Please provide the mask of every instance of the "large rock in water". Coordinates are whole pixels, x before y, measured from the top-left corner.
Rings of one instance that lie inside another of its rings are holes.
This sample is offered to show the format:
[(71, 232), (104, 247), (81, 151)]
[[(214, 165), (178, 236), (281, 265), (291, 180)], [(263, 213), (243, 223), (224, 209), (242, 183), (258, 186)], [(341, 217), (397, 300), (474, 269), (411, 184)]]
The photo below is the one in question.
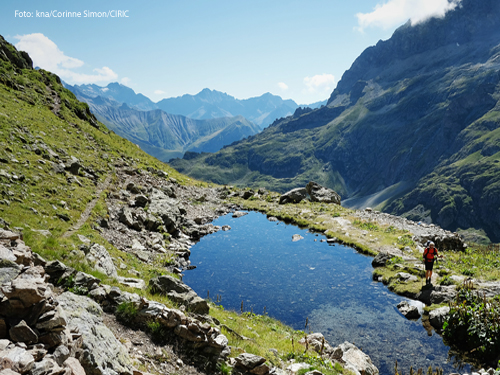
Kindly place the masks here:
[(307, 194), (311, 197), (311, 201), (314, 202), (328, 203), (332, 203), (340, 205), (341, 203), (341, 199), (340, 195), (333, 190), (322, 186), (316, 183), (317, 182), (310, 181), (306, 187)]
[(416, 319), (420, 318), (420, 314), (417, 307), (415, 306), (410, 305), (407, 301), (401, 301), (397, 306), (398, 310), (408, 319)]
[(209, 304), (195, 293), (191, 288), (174, 277), (163, 275), (150, 280), (149, 284), (153, 293), (157, 293), (166, 295), (175, 302), (186, 306), (191, 311), (195, 313), (205, 315), (209, 313)]
[(125, 348), (116, 338), (110, 330), (104, 324), (102, 318), (103, 311), (99, 305), (88, 297), (76, 295), (66, 291), (57, 298), (68, 319), (68, 325), (70, 329), (77, 329), (82, 336), (83, 341), (82, 346), (83, 351), (80, 361), (87, 375), (132, 375), (132, 370), (131, 361)]
[(291, 190), (287, 192), (282, 195), (281, 196), (279, 200), (279, 204), (292, 203), (299, 203), (307, 197), (307, 193), (305, 188), (297, 188)]

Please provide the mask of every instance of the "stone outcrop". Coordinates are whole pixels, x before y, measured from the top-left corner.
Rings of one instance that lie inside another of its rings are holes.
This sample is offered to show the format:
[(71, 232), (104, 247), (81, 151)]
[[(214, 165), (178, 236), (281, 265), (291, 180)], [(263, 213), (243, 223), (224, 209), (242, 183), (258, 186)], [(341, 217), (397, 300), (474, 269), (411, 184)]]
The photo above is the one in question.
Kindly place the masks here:
[(70, 292), (66, 292), (58, 297), (58, 301), (66, 316), (68, 326), (70, 331), (77, 332), (81, 335), (81, 351), (79, 360), (88, 375), (112, 375), (116, 374), (127, 375), (132, 375), (132, 370), (131, 361), (126, 350), (115, 337), (108, 327), (103, 324), (102, 317), (102, 309), (98, 304), (87, 297), (76, 295)]
[(305, 188), (295, 188), (281, 195), (279, 199), (279, 204), (294, 203), (299, 203), (307, 197), (307, 192)]
[(346, 342), (336, 347), (331, 347), (321, 333), (314, 333), (303, 338), (298, 342), (307, 348), (312, 349), (321, 355), (325, 359), (339, 362), (347, 369), (358, 375), (366, 374), (367, 375), (378, 375), (379, 373), (378, 369), (373, 364), (369, 356), (364, 353), (352, 343)]
[(266, 359), (262, 357), (248, 353), (241, 353), (235, 360), (235, 371), (245, 374), (264, 375), (269, 374), (271, 368), (265, 363)]
[(188, 310), (198, 314), (204, 315), (208, 314), (209, 310), (208, 303), (196, 294), (191, 288), (174, 277), (163, 275), (150, 280), (149, 285), (153, 293), (163, 294), (167, 296), (173, 301), (185, 306)]
[(309, 196), (311, 201), (314, 202), (341, 204), (341, 196), (331, 189), (324, 187), (312, 181), (307, 184), (306, 188), (296, 188), (289, 191), (281, 195), (279, 199), (279, 204), (294, 203), (299, 203), (305, 199)]
[(306, 185), (306, 190), (308, 195), (309, 195), (312, 202), (333, 203), (339, 205), (341, 204), (341, 199), (340, 195), (333, 190), (322, 186), (315, 182), (311, 181)]
[[(104, 324), (102, 318), (103, 310), (114, 313), (121, 304), (132, 304), (137, 312), (129, 323), (145, 328), (147, 322), (156, 321), (191, 349), (204, 366), (211, 362), (213, 369), (218, 361), (227, 357), (230, 353), (227, 339), (219, 329), (175, 309), (170, 309), (162, 304), (144, 299), (138, 295), (122, 291), (118, 288), (100, 284), (100, 280), (82, 272), (78, 272), (58, 261), (48, 262), (37, 256), (20, 240), (20, 236), (9, 232), (0, 232), (0, 244), (10, 252), (5, 252), (10, 259), (0, 270), (13, 270), (2, 274), (0, 313), (0, 372), (5, 375), (12, 371), (12, 375), (131, 375), (136, 372), (132, 367), (128, 352)], [(57, 297), (52, 292), (54, 287), (47, 282), (53, 280), (62, 285), (69, 286), (89, 294), (89, 298), (66, 292)], [(172, 289), (179, 293), (185, 290), (181, 282)], [(19, 256), (12, 257), (14, 243), (18, 248)], [(196, 312), (208, 313), (208, 305), (202, 300), (207, 309)], [(33, 260), (40, 264), (35, 267)]]
[[(103, 237), (119, 250), (134, 254), (141, 262), (150, 263), (163, 260), (167, 254), (169, 261), (165, 269), (176, 274), (190, 269), (189, 248), (195, 241), (208, 234), (213, 233), (221, 229), (210, 223), (217, 217), (234, 211), (238, 208), (232, 204), (224, 205), (220, 199), (228, 194), (227, 188), (205, 188), (201, 196), (198, 188), (180, 185), (173, 179), (162, 175), (150, 168), (146, 170), (131, 168), (126, 169), (120, 168), (116, 171), (119, 179), (124, 181), (122, 186), (112, 186), (106, 200), (108, 214), (106, 218), (97, 218), (96, 223)], [(128, 269), (132, 276), (140, 276), (132, 269)], [(190, 204), (194, 201), (204, 204)], [(115, 262), (116, 267), (121, 265)]]

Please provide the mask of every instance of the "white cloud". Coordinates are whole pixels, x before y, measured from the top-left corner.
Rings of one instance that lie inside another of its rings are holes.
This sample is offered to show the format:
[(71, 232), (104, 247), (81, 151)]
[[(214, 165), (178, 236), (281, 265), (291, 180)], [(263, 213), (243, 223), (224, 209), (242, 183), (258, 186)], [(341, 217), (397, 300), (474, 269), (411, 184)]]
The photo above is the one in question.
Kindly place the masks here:
[(365, 28), (374, 27), (385, 29), (390, 29), (404, 23), (410, 18), (412, 26), (433, 17), (443, 17), (447, 12), (455, 9), (460, 4), (461, 0), (388, 0), (386, 3), (376, 5), (375, 9), (370, 13), (358, 13), (356, 16), (358, 20), (359, 30), (363, 32)]
[(161, 90), (156, 90), (155, 89), (154, 94), (161, 95), (161, 94), (165, 94), (165, 92)]
[(330, 92), (334, 89), (335, 78), (332, 74), (328, 74), (324, 73), (324, 74), (312, 76), (313, 77), (305, 77), (303, 81), (307, 88), (307, 92), (311, 93), (322, 92)]
[(131, 79), (130, 81), (130, 78), (126, 77), (123, 77), (120, 81), (120, 83), (126, 86), (130, 83)]
[(84, 66), (84, 62), (76, 58), (66, 56), (57, 46), (54, 42), (44, 35), (40, 33), (35, 33), (14, 37), (20, 41), (15, 45), (18, 50), (22, 50), (28, 52), (33, 61), (35, 67), (39, 67), (52, 72), (58, 75), (64, 80), (72, 84), (107, 82), (118, 79), (118, 75), (108, 67), (94, 69), (95, 74), (86, 74), (75, 72), (74, 69)]
[(279, 88), (283, 90), (288, 90), (288, 85), (283, 82), (279, 82), (278, 85)]

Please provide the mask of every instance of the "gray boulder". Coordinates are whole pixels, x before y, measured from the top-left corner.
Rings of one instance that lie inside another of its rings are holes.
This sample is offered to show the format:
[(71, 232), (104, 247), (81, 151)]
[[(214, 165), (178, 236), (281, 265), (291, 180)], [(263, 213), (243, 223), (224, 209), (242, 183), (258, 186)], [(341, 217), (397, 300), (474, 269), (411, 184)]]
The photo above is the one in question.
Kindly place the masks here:
[(312, 181), (307, 184), (306, 189), (307, 193), (310, 197), (312, 202), (332, 203), (340, 205), (341, 203), (341, 199), (340, 195), (335, 192), (334, 190), (324, 187)]
[(392, 258), (392, 255), (389, 254), (385, 252), (381, 252), (376, 255), (372, 262), (372, 266), (375, 268), (380, 267), (384, 267), (388, 261)]
[(342, 344), (333, 349), (336, 353), (340, 348), (342, 355), (341, 359), (345, 362), (344, 368), (348, 369), (357, 375), (379, 375), (379, 370), (373, 365), (369, 356), (364, 353), (354, 345), (346, 341)]
[(129, 208), (123, 206), (119, 213), (119, 221), (124, 224), (128, 227), (133, 229), (139, 231), (141, 230), (141, 226), (139, 222), (135, 219), (132, 212)]
[(294, 203), (299, 203), (307, 197), (307, 192), (305, 188), (297, 188), (289, 191), (281, 195), (279, 200), (279, 204)]
[(269, 373), (270, 369), (265, 363), (266, 359), (262, 357), (248, 353), (242, 353), (235, 359), (236, 363), (236, 367), (246, 372), (258, 375), (263, 375)]
[(149, 199), (144, 195), (142, 194), (140, 194), (135, 197), (135, 206), (140, 207), (144, 207), (149, 203)]
[[(21, 270), (19, 266), (17, 264), (8, 262), (6, 261), (1, 261), (5, 264), (8, 263), (8, 267), (0, 267), (0, 285), (11, 281), (16, 278), (19, 274)], [(0, 298), (2, 295), (2, 293), (0, 289)]]
[(209, 304), (195, 293), (191, 288), (174, 277), (163, 275), (150, 280), (149, 285), (153, 293), (156, 293), (166, 295), (175, 302), (186, 306), (191, 311), (198, 314), (205, 315), (209, 312)]
[(39, 267), (32, 267), (10, 282), (2, 285), (0, 289), (3, 294), (9, 299), (9, 303), (14, 306), (14, 305), (24, 308), (28, 308), (44, 299), (47, 288), (44, 278), (44, 272), (42, 267), (38, 266)]
[(85, 257), (86, 260), (97, 270), (111, 277), (117, 277), (117, 271), (114, 265), (113, 261), (111, 257), (107, 251), (103, 246), (98, 244), (94, 244), (94, 245), (90, 247)]
[(132, 375), (132, 370), (131, 361), (127, 351), (123, 345), (119, 342), (111, 331), (104, 324), (102, 318), (103, 311), (99, 305), (88, 297), (76, 295), (69, 292), (65, 292), (58, 297), (57, 300), (67, 316), (69, 329), (78, 331), (82, 336), (82, 347), (83, 351), (80, 358), (80, 362), (84, 369), (87, 375)]
[(420, 314), (417, 307), (415, 306), (410, 305), (407, 301), (401, 301), (397, 306), (398, 309), (401, 313), (404, 316), (408, 319), (416, 319), (420, 318)]

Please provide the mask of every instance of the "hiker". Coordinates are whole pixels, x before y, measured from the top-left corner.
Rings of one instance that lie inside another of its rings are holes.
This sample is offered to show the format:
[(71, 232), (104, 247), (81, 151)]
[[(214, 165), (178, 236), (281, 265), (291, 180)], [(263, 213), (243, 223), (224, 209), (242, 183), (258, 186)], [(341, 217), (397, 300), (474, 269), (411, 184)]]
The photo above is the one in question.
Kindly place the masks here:
[(431, 280), (433, 267), (434, 262), (437, 257), (443, 258), (443, 255), (439, 256), (436, 248), (434, 242), (430, 241), (428, 241), (427, 246), (424, 251), (423, 256), (425, 265), (426, 277), (426, 285), (431, 284)]

